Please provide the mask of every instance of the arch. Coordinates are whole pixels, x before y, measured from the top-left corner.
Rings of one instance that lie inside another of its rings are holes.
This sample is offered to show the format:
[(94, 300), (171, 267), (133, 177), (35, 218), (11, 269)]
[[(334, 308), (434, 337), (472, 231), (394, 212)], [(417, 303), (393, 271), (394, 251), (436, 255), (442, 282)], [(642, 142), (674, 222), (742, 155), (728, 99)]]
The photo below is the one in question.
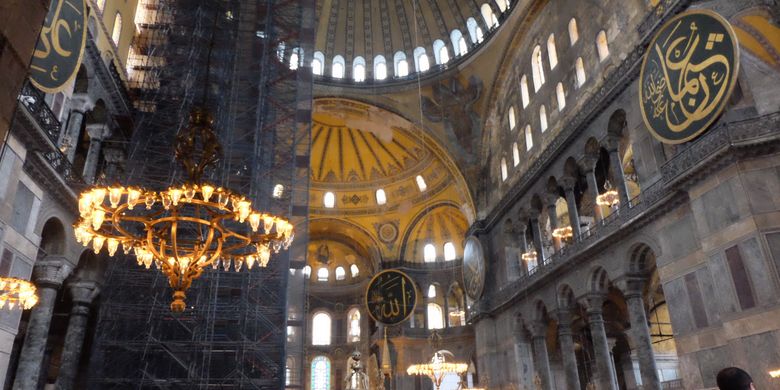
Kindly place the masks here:
[(313, 55), (312, 64), (311, 62), (312, 69), (312, 73), (316, 75), (323, 75), (324, 71), (325, 58), (323, 53), (317, 50)]
[(382, 55), (378, 55), (374, 57), (374, 80), (382, 80), (386, 79), (387, 75), (387, 63), (385, 57)]
[(120, 41), (123, 27), (123, 23), (121, 14), (118, 11), (115, 16), (113, 25), (112, 30), (112, 40), (115, 46), (119, 46)]
[(566, 160), (564, 164), (564, 176), (576, 179), (580, 177), (580, 171), (579, 166), (574, 158), (570, 156)]
[(544, 321), (547, 316), (547, 312), (548, 312), (546, 304), (540, 299), (537, 299), (534, 304), (533, 310), (533, 321)]
[(476, 20), (474, 17), (469, 17), (467, 20), (467, 27), (472, 43), (475, 44), (481, 43), (483, 39), (483, 33)]
[(543, 66), (542, 54), (540, 45), (536, 45), (532, 52), (532, 76), (534, 87), (535, 92), (538, 92), (541, 87), (545, 82), (545, 78)]
[(345, 77), (345, 62), (344, 57), (340, 55), (337, 55), (332, 59), (331, 77), (340, 79)]
[(310, 384), (311, 390), (331, 390), (331, 361), (325, 356), (316, 356), (311, 363), (311, 380)]
[(502, 157), (500, 161), (500, 172), (502, 181), (506, 181), (508, 177), (508, 169), (506, 159), (505, 157)]
[(406, 54), (402, 51), (399, 51), (394, 54), (394, 69), (396, 77), (405, 77), (409, 74), (409, 70), (408, 63), (406, 58)]
[(40, 258), (47, 255), (61, 255), (65, 254), (66, 248), (66, 235), (64, 227), (60, 220), (56, 217), (52, 217), (46, 221), (42, 229), (38, 257)]
[(557, 52), (554, 33), (549, 35), (547, 42), (548, 57), (551, 70), (555, 68), (558, 63)]
[(483, 3), (480, 8), (480, 12), (482, 16), (486, 26), (490, 29), (494, 28), (498, 26), (498, 20), (495, 15), (492, 9), (488, 3)]
[(297, 47), (292, 49), (289, 61), (289, 68), (292, 70), (297, 70), (303, 61), (304, 55), (302, 48)]
[(444, 313), (442, 307), (438, 303), (432, 302), (428, 302), (426, 311), (427, 323), (427, 329), (431, 330), (436, 329), (440, 329), (444, 328)]
[(603, 29), (596, 35), (596, 43), (599, 59), (602, 63), (609, 55), (608, 41), (607, 38), (606, 33)]
[(521, 100), (523, 108), (526, 108), (530, 102), (530, 97), (527, 79), (527, 78), (526, 74), (522, 75), (520, 80), (521, 94)]
[(348, 312), (347, 319), (347, 339), (349, 343), (359, 342), (361, 338), (361, 314), (359, 308), (354, 307)]
[(594, 137), (590, 137), (586, 142), (584, 147), (584, 151), (585, 155), (589, 157), (598, 158), (600, 153), (601, 146), (598, 140)]
[(640, 274), (645, 273), (653, 268), (656, 263), (656, 256), (654, 250), (647, 244), (641, 241), (640, 243), (634, 244), (630, 250), (628, 270), (629, 274)]
[(96, 123), (100, 124), (107, 123), (109, 119), (108, 115), (108, 111), (105, 102), (100, 98), (95, 104), (92, 110), (88, 113), (87, 118), (87, 123), (89, 124)]
[(331, 345), (331, 331), (332, 319), (329, 313), (322, 311), (317, 311), (312, 317), (312, 345)]
[[(424, 256), (424, 245), (434, 243), (441, 245), (445, 242), (453, 242), (456, 248), (462, 248), (465, 235), (468, 225), (466, 218), (458, 205), (451, 202), (442, 202), (430, 206), (416, 214), (410, 223), (402, 238), (400, 251), (402, 261), (423, 262)], [(429, 232), (433, 232), (436, 237), (431, 237)]]
[(627, 126), (626, 112), (622, 109), (616, 109), (611, 115), (608, 122), (607, 133), (613, 136), (622, 137)]
[(513, 142), (512, 148), (513, 162), (513, 166), (518, 166), (520, 162), (520, 154), (519, 147), (517, 142)]
[(415, 48), (413, 52), (415, 64), (415, 68), (417, 72), (424, 72), (430, 69), (430, 63), (425, 48), (420, 46), (420, 47)]
[(558, 308), (561, 309), (569, 310), (573, 309), (576, 305), (575, 295), (572, 288), (567, 284), (562, 284), (558, 289), (557, 300)]
[(73, 93), (75, 94), (80, 93), (88, 93), (89, 81), (87, 70), (83, 64), (80, 66), (76, 76)]
[(604, 268), (598, 266), (591, 271), (590, 276), (588, 280), (588, 288), (590, 292), (599, 293), (605, 293), (608, 291), (610, 284), (610, 280), (608, 274)]
[(570, 45), (574, 45), (578, 40), (579, 36), (576, 18), (571, 18), (568, 25), (568, 30), (570, 41)]
[(446, 44), (442, 39), (438, 39), (433, 42), (433, 52), (436, 65), (437, 64), (446, 64), (449, 60), (449, 52)]
[(578, 88), (585, 84), (587, 78), (586, 75), (584, 67), (584, 63), (582, 57), (578, 57), (575, 62), (575, 69), (577, 84)]
[(353, 59), (353, 69), (352, 74), (354, 82), (361, 82), (365, 81), (366, 77), (366, 61), (362, 56), (358, 56)]

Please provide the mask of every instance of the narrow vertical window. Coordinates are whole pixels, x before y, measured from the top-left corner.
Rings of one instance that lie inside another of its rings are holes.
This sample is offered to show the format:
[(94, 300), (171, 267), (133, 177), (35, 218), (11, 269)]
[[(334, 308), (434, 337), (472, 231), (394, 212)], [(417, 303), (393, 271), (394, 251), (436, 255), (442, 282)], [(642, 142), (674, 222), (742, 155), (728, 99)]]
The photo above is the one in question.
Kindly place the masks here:
[(598, 33), (596, 40), (597, 48), (599, 56), (600, 61), (604, 61), (609, 55), (609, 51), (607, 38), (606, 34), (604, 30), (603, 30)]
[(529, 151), (532, 149), (533, 145), (533, 138), (532, 131), (530, 125), (527, 125), (524, 132), (525, 136), (526, 150)]
[(498, 25), (498, 21), (489, 4), (483, 3), (481, 7), (481, 13), (486, 25), (490, 28), (496, 27)]
[(458, 46), (460, 51), (460, 55), (464, 55), (468, 53), (468, 48), (467, 43), (464, 37), (461, 37), (458, 41)]
[(341, 266), (340, 266), (335, 269), (335, 276), (337, 281), (345, 280), (346, 276), (346, 274), (345, 269)]
[(526, 108), (530, 102), (530, 98), (528, 86), (527, 76), (523, 75), (521, 78), (520, 82), (521, 92), (521, 99), (523, 108)]
[(452, 242), (446, 242), (444, 245), (444, 260), (446, 261), (450, 261), (455, 260), (457, 256), (455, 246)]
[(387, 200), (385, 192), (383, 189), (379, 189), (377, 190), (376, 191), (376, 201), (378, 205), (383, 205), (387, 203)]
[(431, 284), (428, 289), (427, 296), (429, 298), (436, 298), (437, 294), (436, 293), (436, 289), (435, 285)]
[(563, 84), (559, 82), (556, 87), (556, 93), (558, 106), (558, 110), (561, 111), (565, 108), (566, 104), (565, 95)]
[(436, 250), (434, 245), (430, 243), (424, 246), (424, 262), (435, 262), (436, 260)]
[(311, 274), (311, 266), (307, 265), (302, 269), (303, 276), (306, 278), (309, 278)]
[[(480, 30), (478, 24), (475, 18), (470, 16), (467, 20), (467, 26), (472, 43), (476, 44), (481, 42), (482, 38), (482, 34), (481, 29)], [(460, 53), (461, 55), (464, 53)]]
[(553, 69), (557, 66), (558, 60), (554, 34), (552, 34), (548, 37), (547, 46), (548, 54), (550, 66), (551, 69)]
[(333, 60), (331, 74), (333, 78), (340, 79), (344, 77), (345, 71), (345, 62), (343, 57), (339, 55), (336, 55)]
[(417, 175), (416, 178), (416, 183), (420, 192), (424, 192), (427, 188), (427, 185), (424, 179), (421, 175)]
[(384, 80), (387, 76), (387, 66), (385, 58), (381, 55), (377, 55), (374, 59), (374, 80)]
[(348, 334), (347, 334), (349, 342), (359, 342), (361, 335), (361, 330), (360, 321), (361, 317), (360, 312), (356, 307), (350, 310), (348, 317), (349, 324), (348, 329)]
[(352, 264), (350, 267), (351, 277), (354, 278), (358, 276), (359, 274), (359, 269), (357, 265), (356, 264)]
[(506, 160), (505, 158), (502, 158), (500, 164), (500, 168), (502, 181), (505, 181), (508, 177), (508, 170)]
[(450, 37), (453, 48), (453, 51), (456, 56), (463, 55), (465, 54), (465, 51), (463, 51), (460, 45), (460, 42), (463, 37), (462, 33), (457, 29), (451, 30)]
[(408, 62), (407, 64), (406, 56), (404, 52), (399, 51), (395, 53), (394, 57), (395, 73), (396, 77), (406, 77), (409, 73)]
[(324, 55), (323, 53), (318, 51), (314, 53), (311, 65), (312, 67), (312, 73), (316, 75), (322, 75), (323, 73), (324, 61)]
[(540, 126), (541, 132), (545, 132), (547, 130), (548, 126), (547, 118), (546, 109), (544, 105), (543, 104), (540, 108), (539, 114), (540, 118)]
[(575, 66), (576, 72), (577, 86), (580, 87), (585, 83), (586, 79), (586, 75), (583, 61), (581, 57), (579, 57), (576, 61)]
[(117, 12), (114, 22), (112, 34), (112, 40), (116, 46), (119, 46), (119, 42), (121, 37), (122, 31), (122, 18), (121, 14)]
[(330, 315), (324, 312), (320, 312), (313, 315), (312, 326), (312, 345), (331, 345), (331, 319)]
[(323, 203), (325, 208), (334, 208), (335, 206), (335, 197), (334, 193), (330, 192), (326, 192), (324, 195), (323, 199)]
[(515, 167), (519, 165), (520, 161), (520, 156), (519, 147), (517, 142), (514, 142), (512, 147), (513, 157), (513, 164)]
[(449, 61), (449, 55), (446, 44), (440, 39), (436, 39), (433, 44), (433, 50), (435, 62), (438, 64), (443, 64)]
[(572, 18), (569, 23), (568, 28), (570, 41), (571, 45), (573, 45), (577, 42), (579, 37), (578, 32), (577, 22), (575, 18)]
[(289, 66), (291, 70), (297, 70), (300, 65), (301, 57), (302, 57), (301, 52), (302, 50), (299, 48), (294, 48), (292, 51), (289, 61)]
[(532, 55), (532, 72), (534, 87), (535, 92), (539, 90), (545, 81), (542, 57), (541, 48), (538, 44), (533, 50)]
[(509, 126), (510, 132), (512, 129), (513, 131), (516, 126), (516, 121), (514, 108), (513, 106), (509, 108), (508, 117)]
[(353, 80), (356, 82), (361, 82), (365, 81), (366, 75), (366, 65), (365, 60), (362, 56), (357, 56), (353, 61)]
[(430, 68), (430, 64), (426, 52), (425, 48), (421, 47), (418, 47), (414, 49), (413, 55), (414, 53), (415, 67), (417, 72), (425, 72)]

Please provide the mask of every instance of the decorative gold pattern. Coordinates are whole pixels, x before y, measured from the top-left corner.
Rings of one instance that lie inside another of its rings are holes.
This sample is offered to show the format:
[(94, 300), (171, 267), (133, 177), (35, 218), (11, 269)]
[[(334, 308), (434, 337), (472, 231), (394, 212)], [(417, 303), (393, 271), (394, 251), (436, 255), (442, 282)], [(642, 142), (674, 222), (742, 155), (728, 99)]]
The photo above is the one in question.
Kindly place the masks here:
[(61, 91), (77, 74), (85, 48), (87, 24), (87, 15), (86, 0), (53, 0), (45, 20), (33, 56), (30, 66), (30, 80), (35, 87), (47, 93), (55, 93)]

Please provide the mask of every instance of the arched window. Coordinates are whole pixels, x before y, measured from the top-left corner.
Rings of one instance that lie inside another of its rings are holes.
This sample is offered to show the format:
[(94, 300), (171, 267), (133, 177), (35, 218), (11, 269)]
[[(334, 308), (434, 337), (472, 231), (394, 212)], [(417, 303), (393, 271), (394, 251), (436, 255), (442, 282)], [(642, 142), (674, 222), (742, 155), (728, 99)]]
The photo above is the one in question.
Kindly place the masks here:
[(345, 71), (345, 62), (344, 58), (340, 55), (336, 55), (333, 59), (331, 73), (331, 77), (340, 79), (344, 77)]
[(519, 165), (520, 161), (520, 156), (519, 147), (517, 143), (518, 142), (514, 142), (512, 147), (513, 159), (513, 164), (515, 167)]
[(436, 286), (432, 284), (430, 284), (428, 289), (427, 296), (429, 298), (436, 298)]
[(425, 48), (421, 47), (415, 48), (413, 53), (415, 62), (415, 68), (417, 72), (424, 72), (430, 69), (430, 65), (429, 60)]
[(311, 390), (331, 390), (330, 377), (331, 364), (329, 359), (324, 356), (318, 356), (313, 359), (311, 365)]
[(357, 265), (356, 264), (352, 264), (350, 267), (351, 277), (354, 278), (358, 276), (359, 274), (359, 269)]
[(360, 311), (356, 308), (354, 308), (349, 311), (348, 316), (348, 332), (347, 336), (348, 342), (360, 342), (361, 332), (360, 317), (361, 319)]
[(586, 79), (586, 75), (584, 67), (583, 59), (580, 57), (577, 59), (575, 63), (577, 86), (580, 87), (585, 83)]
[(532, 73), (534, 86), (534, 90), (538, 91), (545, 82), (545, 78), (544, 74), (541, 48), (538, 44), (533, 50), (532, 55)]
[(502, 181), (505, 181), (508, 177), (508, 170), (506, 160), (506, 158), (502, 158), (500, 162), (500, 169)]
[(327, 268), (323, 267), (318, 269), (317, 274), (317, 280), (321, 282), (323, 282), (328, 281), (329, 277), (329, 271)]
[(557, 66), (558, 60), (557, 56), (557, 52), (554, 34), (550, 34), (549, 38), (548, 36), (547, 46), (550, 68), (553, 69)]
[(381, 55), (377, 55), (374, 59), (374, 80), (384, 80), (387, 76), (387, 66), (385, 58)]
[(424, 246), (424, 262), (435, 262), (436, 260), (436, 250), (434, 245), (430, 243)]
[(572, 46), (577, 42), (579, 38), (578, 31), (577, 22), (575, 18), (572, 18), (569, 23), (568, 28), (570, 42)]
[(427, 188), (427, 185), (424, 179), (421, 175), (417, 175), (416, 178), (416, 183), (420, 192), (424, 192)]
[(284, 185), (277, 183), (274, 187), (272, 193), (272, 197), (276, 199), (278, 199), (282, 197), (284, 193)]
[(468, 50), (465, 40), (462, 34), (459, 29), (453, 29), (450, 35), (451, 42), (453, 47), (453, 51), (456, 56), (461, 56), (466, 54)]
[(301, 48), (293, 48), (292, 52), (290, 57), (289, 64), (290, 69), (295, 70), (299, 67), (303, 57), (303, 52)]
[(319, 312), (314, 315), (312, 321), (312, 345), (331, 345), (331, 318), (329, 314), (324, 312)]
[(313, 54), (312, 65), (311, 63), (312, 69), (312, 73), (316, 75), (321, 75), (323, 74), (324, 64), (324, 54), (318, 51)]
[(343, 280), (346, 278), (346, 274), (345, 269), (341, 266), (340, 266), (335, 269), (335, 274), (336, 280)]
[(457, 256), (455, 247), (453, 243), (451, 242), (446, 242), (444, 245), (444, 260), (446, 261), (450, 261), (455, 260)]
[(516, 124), (515, 111), (513, 106), (510, 106), (508, 114), (509, 129), (513, 131), (516, 126)]
[(444, 326), (443, 311), (440, 305), (432, 302), (427, 304), (427, 311), (428, 329), (432, 330), (435, 329), (442, 329)]
[(326, 192), (324, 195), (323, 199), (323, 203), (325, 208), (334, 208), (335, 206), (335, 197), (334, 193), (330, 192)]
[(559, 82), (556, 87), (556, 91), (558, 106), (558, 110), (561, 111), (565, 108), (566, 104), (565, 95), (563, 84)]
[(597, 34), (596, 40), (597, 48), (599, 56), (600, 61), (604, 61), (609, 55), (609, 51), (607, 37), (604, 29)]
[(408, 63), (406, 59), (406, 54), (401, 51), (397, 51), (394, 56), (394, 61), (395, 77), (404, 77), (409, 74), (409, 70)]
[(357, 56), (353, 61), (353, 80), (356, 82), (361, 82), (365, 81), (366, 75), (366, 66), (365, 59), (361, 56)]
[(444, 41), (440, 39), (438, 39), (433, 42), (433, 49), (435, 60), (437, 64), (446, 64), (449, 60), (449, 53), (446, 45)]
[(547, 118), (546, 109), (544, 105), (541, 105), (540, 108), (539, 112), (540, 118), (540, 126), (541, 132), (545, 132), (546, 131), (548, 127), (548, 123)]
[(527, 78), (526, 74), (521, 77), (520, 83), (521, 91), (521, 99), (523, 107), (524, 108), (526, 108), (530, 102), (530, 98), (528, 86)]
[(102, 12), (104, 10), (105, 6), (106, 0), (97, 0), (97, 5), (98, 9)]
[(488, 28), (493, 28), (498, 26), (498, 21), (489, 4), (483, 3), (480, 9), (483, 18)]
[(499, 8), (502, 13), (506, 11), (509, 7), (509, 0), (496, 0), (496, 4), (497, 4)]
[(386, 192), (382, 189), (377, 189), (376, 192), (376, 201), (378, 205), (383, 205), (387, 203)]
[(311, 266), (307, 265), (302, 269), (303, 274), (305, 278), (309, 278), (311, 274)]
[(113, 26), (112, 36), (112, 40), (116, 46), (119, 46), (119, 42), (121, 37), (122, 29), (122, 17), (121, 15), (118, 11), (115, 16), (115, 18)]
[(481, 29), (478, 25), (477, 21), (473, 17), (467, 18), (467, 26), (472, 43), (477, 44), (481, 42), (483, 37), (482, 38), (482, 33)]
[(530, 125), (527, 125), (524, 131), (525, 135), (526, 151), (530, 151), (533, 146), (533, 138), (532, 131)]

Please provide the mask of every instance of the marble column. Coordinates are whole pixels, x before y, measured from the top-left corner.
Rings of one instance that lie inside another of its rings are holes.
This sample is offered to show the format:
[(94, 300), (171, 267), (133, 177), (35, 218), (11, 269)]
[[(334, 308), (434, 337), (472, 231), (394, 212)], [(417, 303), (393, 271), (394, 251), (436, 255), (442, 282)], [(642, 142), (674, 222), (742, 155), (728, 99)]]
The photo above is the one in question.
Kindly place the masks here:
[(603, 215), (601, 206), (596, 203), (596, 198), (600, 195), (598, 185), (595, 174), (595, 168), (598, 161), (598, 157), (585, 157), (581, 163), (583, 167), (588, 185), (588, 192), (594, 203), (594, 218), (597, 223), (603, 221)]
[(620, 138), (613, 136), (608, 136), (606, 139), (605, 145), (609, 153), (610, 163), (612, 169), (613, 175), (611, 184), (615, 187), (619, 194), (621, 203), (620, 204), (621, 207), (625, 207), (629, 205), (629, 196), (626, 182), (624, 174), (622, 160), (619, 151)]
[(56, 390), (68, 390), (73, 389), (74, 381), (77, 374), (90, 311), (90, 306), (99, 292), (99, 288), (96, 282), (89, 281), (81, 281), (68, 285), (68, 289), (72, 298), (73, 305), (71, 311), (66, 335), (64, 345), (59, 373), (55, 386)]
[(643, 389), (660, 390), (661, 386), (654, 355), (652, 348), (652, 342), (642, 296), (643, 279), (638, 278), (625, 281), (624, 295), (626, 300), (631, 327), (630, 334), (636, 347), (637, 356), (643, 385)]
[(532, 346), (526, 336), (519, 331), (515, 331), (514, 335), (515, 339), (514, 349), (518, 382), (521, 386), (521, 388), (529, 389), (533, 388), (534, 370)]
[[(551, 237), (554, 230), (558, 228), (558, 220), (557, 216), (556, 203), (559, 198), (557, 194), (547, 194), (545, 197), (546, 207), (547, 209), (550, 227), (550, 231)], [(555, 252), (559, 252), (562, 246), (561, 244), (561, 240), (555, 237), (552, 237), (553, 244)]]
[(81, 129), (86, 113), (94, 108), (94, 103), (90, 97), (86, 94), (80, 93), (75, 93), (70, 100), (70, 113), (67, 127), (59, 139), (59, 148), (66, 156), (68, 160), (72, 163), (74, 159)]
[(546, 339), (547, 323), (543, 321), (538, 321), (532, 325), (532, 336), (534, 355), (534, 365), (536, 369), (536, 373), (541, 381), (542, 389), (545, 390), (553, 390), (553, 384)]
[(49, 256), (37, 262), (33, 270), (33, 278), (38, 290), (39, 301), (31, 312), (26, 334), (20, 355), (13, 390), (28, 390), (37, 388), (41, 371), (43, 359), (53, 312), (58, 291), (66, 277), (70, 274), (72, 267), (65, 258)]
[(519, 274), (521, 276), (528, 274), (528, 266), (522, 258), (522, 254), (526, 252), (529, 248), (526, 235), (527, 229), (527, 217), (520, 220), (518, 224), (516, 233), (518, 237), (518, 243), (520, 246), (520, 258), (516, 261), (518, 261), (520, 271)]
[(539, 221), (538, 214), (531, 216), (531, 222), (532, 232), (534, 243), (535, 248), (536, 246), (537, 258), (537, 266), (541, 266), (544, 262), (546, 255), (542, 239), (540, 222)]
[(572, 229), (574, 241), (579, 241), (581, 234), (580, 223), (574, 190), (576, 183), (576, 179), (571, 177), (563, 177), (560, 181), (565, 193), (570, 222)]
[(569, 309), (562, 309), (556, 313), (558, 324), (558, 334), (561, 353), (567, 385), (567, 389), (581, 389), (576, 357), (573, 338), (573, 332), (571, 326), (571, 314)]
[(105, 124), (87, 124), (87, 129), (90, 139), (90, 143), (83, 171), (83, 179), (89, 184), (93, 184), (95, 181), (102, 146), (102, 142), (109, 134), (109, 127)]
[(602, 390), (617, 390), (617, 389), (612, 379), (613, 367), (608, 339), (606, 335), (605, 325), (602, 314), (602, 306), (604, 299), (603, 294), (592, 294), (585, 298), (585, 304), (587, 308), (588, 323), (590, 327), (594, 351), (594, 355), (596, 364), (596, 379), (597, 389)]

